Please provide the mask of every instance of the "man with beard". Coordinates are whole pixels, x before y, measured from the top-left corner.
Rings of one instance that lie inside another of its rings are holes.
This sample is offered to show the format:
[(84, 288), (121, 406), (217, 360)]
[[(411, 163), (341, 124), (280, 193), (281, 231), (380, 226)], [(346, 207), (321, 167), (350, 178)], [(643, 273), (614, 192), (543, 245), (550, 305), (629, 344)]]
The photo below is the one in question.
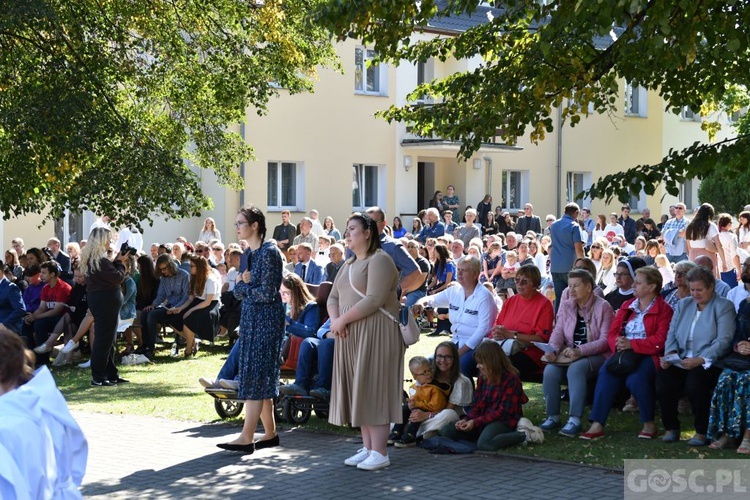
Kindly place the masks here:
[(726, 298), (733, 302), (736, 311), (738, 311), (742, 301), (746, 300), (750, 295), (750, 256), (744, 262), (742, 266), (740, 279), (741, 277), (742, 286), (738, 286), (730, 290)]

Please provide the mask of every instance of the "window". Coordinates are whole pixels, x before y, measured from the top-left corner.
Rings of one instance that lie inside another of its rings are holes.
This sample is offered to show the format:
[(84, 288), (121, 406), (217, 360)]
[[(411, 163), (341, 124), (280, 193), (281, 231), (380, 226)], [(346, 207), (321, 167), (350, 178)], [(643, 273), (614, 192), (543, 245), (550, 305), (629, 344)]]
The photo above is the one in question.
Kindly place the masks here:
[[(432, 58), (425, 62), (417, 62), (417, 85), (431, 82), (434, 78), (434, 60)], [(424, 95), (417, 98), (417, 103), (422, 104), (430, 104), (434, 101), (425, 95)]]
[(302, 204), (299, 189), (303, 184), (298, 177), (302, 174), (302, 165), (294, 162), (286, 162), (268, 161), (268, 180), (267, 203), (269, 208), (282, 209), (295, 209)]
[(376, 57), (376, 53), (374, 50), (359, 46), (355, 48), (355, 93), (386, 96), (387, 84), (387, 75), (386, 66), (382, 65), (371, 65), (367, 63)]
[(352, 201), (352, 206), (354, 210), (364, 210), (369, 207), (375, 206), (380, 204), (378, 200), (379, 186), (379, 167), (374, 165), (353, 164)]
[(524, 171), (503, 171), (501, 185), (502, 188), (501, 197), (502, 208), (509, 210), (522, 208), (525, 202), (524, 200), (528, 200), (528, 172)]
[(63, 216), (59, 219), (55, 220), (54, 227), (54, 231), (55, 237), (59, 239), (61, 243), (63, 252), (65, 245), (69, 242), (77, 242), (87, 237), (83, 231), (84, 224), (83, 217), (83, 212), (77, 211), (72, 213), (70, 210), (66, 209)]
[(700, 112), (695, 110), (689, 106), (683, 106), (680, 116), (681, 120), (686, 121), (693, 121), (700, 122), (701, 120)]
[(636, 83), (626, 82), (625, 91), (625, 116), (632, 116), (647, 117), (647, 112), (646, 99), (647, 93), (646, 89)]
[(575, 202), (582, 206), (590, 203), (590, 199), (579, 196), (581, 192), (591, 187), (592, 181), (590, 172), (568, 172), (566, 179), (566, 203)]
[(679, 200), (686, 205), (687, 210), (691, 211), (699, 206), (698, 197), (698, 188), (699, 182), (695, 179), (687, 179), (680, 187)]
[(642, 189), (637, 195), (631, 194), (629, 201), (629, 204), (631, 208), (631, 211), (636, 212), (640, 212), (647, 207), (646, 203), (647, 199), (645, 191)]

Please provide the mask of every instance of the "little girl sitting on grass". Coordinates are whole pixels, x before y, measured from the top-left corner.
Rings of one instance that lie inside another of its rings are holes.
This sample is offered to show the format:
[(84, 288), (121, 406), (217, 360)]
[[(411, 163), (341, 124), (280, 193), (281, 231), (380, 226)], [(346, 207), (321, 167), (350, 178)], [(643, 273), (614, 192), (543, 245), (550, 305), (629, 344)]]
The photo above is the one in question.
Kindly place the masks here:
[(477, 442), (477, 449), (484, 451), (496, 451), (502, 448), (524, 443), (526, 435), (515, 430), (522, 415), (522, 405), (529, 401), (524, 392), (518, 372), (497, 342), (486, 341), (479, 344), (473, 353), (480, 373), (471, 408), (459, 421), (441, 428), (440, 435), (455, 440), (464, 440)]

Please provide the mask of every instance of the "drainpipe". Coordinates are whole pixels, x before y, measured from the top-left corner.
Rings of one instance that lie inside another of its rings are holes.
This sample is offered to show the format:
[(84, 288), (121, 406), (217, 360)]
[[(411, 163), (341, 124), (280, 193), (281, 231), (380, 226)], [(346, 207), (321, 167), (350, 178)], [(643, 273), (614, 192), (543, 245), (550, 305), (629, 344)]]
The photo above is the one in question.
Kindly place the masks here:
[(558, 107), (557, 141), (557, 190), (556, 194), (557, 210), (557, 214), (562, 213), (562, 193), (561, 195), (562, 187), (562, 124), (563, 124), (561, 107)]
[(483, 159), (485, 162), (487, 166), (488, 170), (488, 189), (485, 191), (492, 196), (492, 188), (493, 166), (493, 162), (492, 158), (488, 156), (484, 156)]
[[(239, 204), (240, 208), (245, 207), (245, 191), (246, 187), (244, 183), (245, 181), (245, 162), (243, 161), (240, 165), (240, 175), (243, 181), (243, 189), (239, 193)], [(245, 132), (246, 134), (245, 126), (244, 122), (240, 124), (240, 134), (243, 141), (245, 141)]]

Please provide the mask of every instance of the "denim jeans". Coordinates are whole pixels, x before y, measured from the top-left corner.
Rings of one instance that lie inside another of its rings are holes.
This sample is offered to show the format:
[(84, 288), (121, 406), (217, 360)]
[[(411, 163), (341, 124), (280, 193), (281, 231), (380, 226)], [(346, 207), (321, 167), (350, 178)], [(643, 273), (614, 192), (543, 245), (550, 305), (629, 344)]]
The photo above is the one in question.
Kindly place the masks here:
[(568, 285), (568, 273), (561, 273), (553, 272), (551, 274), (554, 287), (555, 295), (555, 300), (554, 307), (555, 313), (557, 312), (561, 299), (563, 292)]
[(418, 300), (426, 296), (426, 292), (419, 290), (414, 291), (410, 292), (406, 295), (405, 303), (403, 304), (407, 307), (412, 307)]
[[(295, 384), (307, 390), (314, 388), (322, 388), (331, 391), (333, 363), (335, 341), (333, 338), (321, 339), (311, 337), (303, 340), (300, 346), (297, 368), (296, 373)], [(313, 382), (316, 371), (319, 376), (313, 387)]]
[(233, 380), (238, 376), (239, 362), (239, 342), (235, 342), (231, 349), (229, 354), (225, 362), (217, 376), (218, 380), (224, 379), (225, 380)]

